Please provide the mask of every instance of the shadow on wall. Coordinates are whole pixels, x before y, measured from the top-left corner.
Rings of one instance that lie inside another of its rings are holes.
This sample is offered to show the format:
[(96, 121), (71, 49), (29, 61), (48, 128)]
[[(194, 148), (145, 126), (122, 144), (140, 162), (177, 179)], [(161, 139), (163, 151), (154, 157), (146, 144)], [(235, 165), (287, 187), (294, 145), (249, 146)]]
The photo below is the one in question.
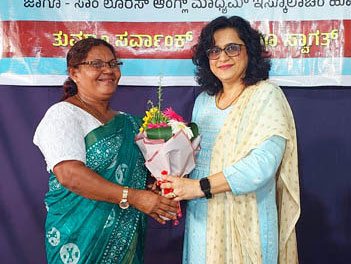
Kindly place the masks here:
[[(331, 211), (321, 202), (314, 196), (304, 193), (301, 200), (303, 205), (302, 214), (297, 229), (298, 246), (300, 263), (337, 264), (344, 264), (348, 263), (351, 245), (350, 230), (350, 194), (346, 194), (340, 199), (343, 203), (338, 214), (340, 218), (338, 223), (334, 223), (330, 221), (331, 215)], [(334, 234), (339, 232), (339, 235)], [(350, 193), (350, 189), (347, 191)]]
[(351, 167), (350, 163), (351, 157), (351, 89), (341, 89), (336, 87), (310, 88), (290, 88), (283, 89), (293, 110), (297, 129), (301, 196), (301, 216), (297, 226), (297, 233), (300, 263), (315, 264), (348, 263), (351, 258), (351, 230), (350, 226), (351, 220), (351, 180), (350, 175)]

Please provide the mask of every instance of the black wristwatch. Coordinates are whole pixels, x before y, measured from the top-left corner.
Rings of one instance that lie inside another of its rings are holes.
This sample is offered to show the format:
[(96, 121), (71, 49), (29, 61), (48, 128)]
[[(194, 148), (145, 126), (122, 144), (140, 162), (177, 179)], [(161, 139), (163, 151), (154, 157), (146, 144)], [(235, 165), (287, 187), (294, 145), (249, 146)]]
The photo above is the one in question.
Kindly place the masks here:
[(201, 179), (200, 180), (200, 187), (202, 191), (205, 195), (206, 199), (208, 199), (212, 198), (211, 189), (210, 183), (208, 178), (206, 177)]

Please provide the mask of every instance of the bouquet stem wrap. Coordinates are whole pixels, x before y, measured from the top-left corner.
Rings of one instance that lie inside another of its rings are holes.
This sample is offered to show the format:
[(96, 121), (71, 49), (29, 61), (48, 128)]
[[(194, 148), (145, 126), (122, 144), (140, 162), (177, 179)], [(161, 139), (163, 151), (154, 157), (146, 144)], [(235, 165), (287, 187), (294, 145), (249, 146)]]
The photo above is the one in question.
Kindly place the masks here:
[[(145, 159), (145, 165), (157, 180), (157, 184), (161, 185), (164, 181), (162, 176), (167, 174), (176, 175), (182, 177), (190, 173), (195, 167), (195, 153), (200, 147), (201, 136), (199, 135), (191, 141), (189, 139), (187, 135), (181, 130), (166, 141), (163, 139), (152, 139), (148, 138), (146, 132), (141, 132), (136, 136), (135, 140)], [(162, 189), (162, 196), (174, 191), (173, 189)], [(178, 201), (178, 210), (177, 217), (182, 217), (180, 204)], [(180, 221), (175, 220), (172, 225), (178, 225)], [(166, 220), (170, 220), (165, 218), (164, 218)]]

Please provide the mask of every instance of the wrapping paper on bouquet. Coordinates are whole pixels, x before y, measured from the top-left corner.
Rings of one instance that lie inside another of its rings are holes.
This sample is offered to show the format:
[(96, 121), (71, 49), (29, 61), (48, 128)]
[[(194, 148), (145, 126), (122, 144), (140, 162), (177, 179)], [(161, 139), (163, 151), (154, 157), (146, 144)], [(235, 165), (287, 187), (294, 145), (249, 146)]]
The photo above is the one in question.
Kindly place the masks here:
[(138, 134), (135, 139), (136, 143), (141, 151), (146, 161), (145, 165), (158, 181), (162, 180), (162, 171), (167, 171), (169, 175), (174, 175), (183, 176), (190, 173), (195, 168), (195, 154), (199, 147), (201, 139), (200, 135), (191, 141), (189, 139), (183, 131), (181, 130), (170, 138), (168, 141), (161, 139), (148, 139), (145, 132)]

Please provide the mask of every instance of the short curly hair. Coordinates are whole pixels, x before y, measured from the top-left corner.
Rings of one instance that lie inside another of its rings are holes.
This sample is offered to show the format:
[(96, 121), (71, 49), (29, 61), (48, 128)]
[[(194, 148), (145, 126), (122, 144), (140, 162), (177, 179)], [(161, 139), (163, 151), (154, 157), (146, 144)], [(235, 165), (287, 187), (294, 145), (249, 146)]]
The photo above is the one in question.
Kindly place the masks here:
[(253, 85), (262, 80), (268, 79), (271, 66), (270, 55), (266, 48), (263, 35), (258, 31), (252, 28), (247, 20), (237, 16), (228, 17), (221, 16), (208, 23), (202, 30), (197, 43), (192, 49), (193, 55), (192, 60), (196, 67), (196, 79), (202, 90), (207, 92), (210, 95), (215, 95), (222, 90), (223, 87), (221, 81), (211, 72), (209, 62), (206, 51), (214, 46), (214, 34), (217, 30), (227, 28), (232, 28), (236, 30), (240, 38), (245, 44), (248, 57), (248, 64), (243, 82), (246, 86)]

